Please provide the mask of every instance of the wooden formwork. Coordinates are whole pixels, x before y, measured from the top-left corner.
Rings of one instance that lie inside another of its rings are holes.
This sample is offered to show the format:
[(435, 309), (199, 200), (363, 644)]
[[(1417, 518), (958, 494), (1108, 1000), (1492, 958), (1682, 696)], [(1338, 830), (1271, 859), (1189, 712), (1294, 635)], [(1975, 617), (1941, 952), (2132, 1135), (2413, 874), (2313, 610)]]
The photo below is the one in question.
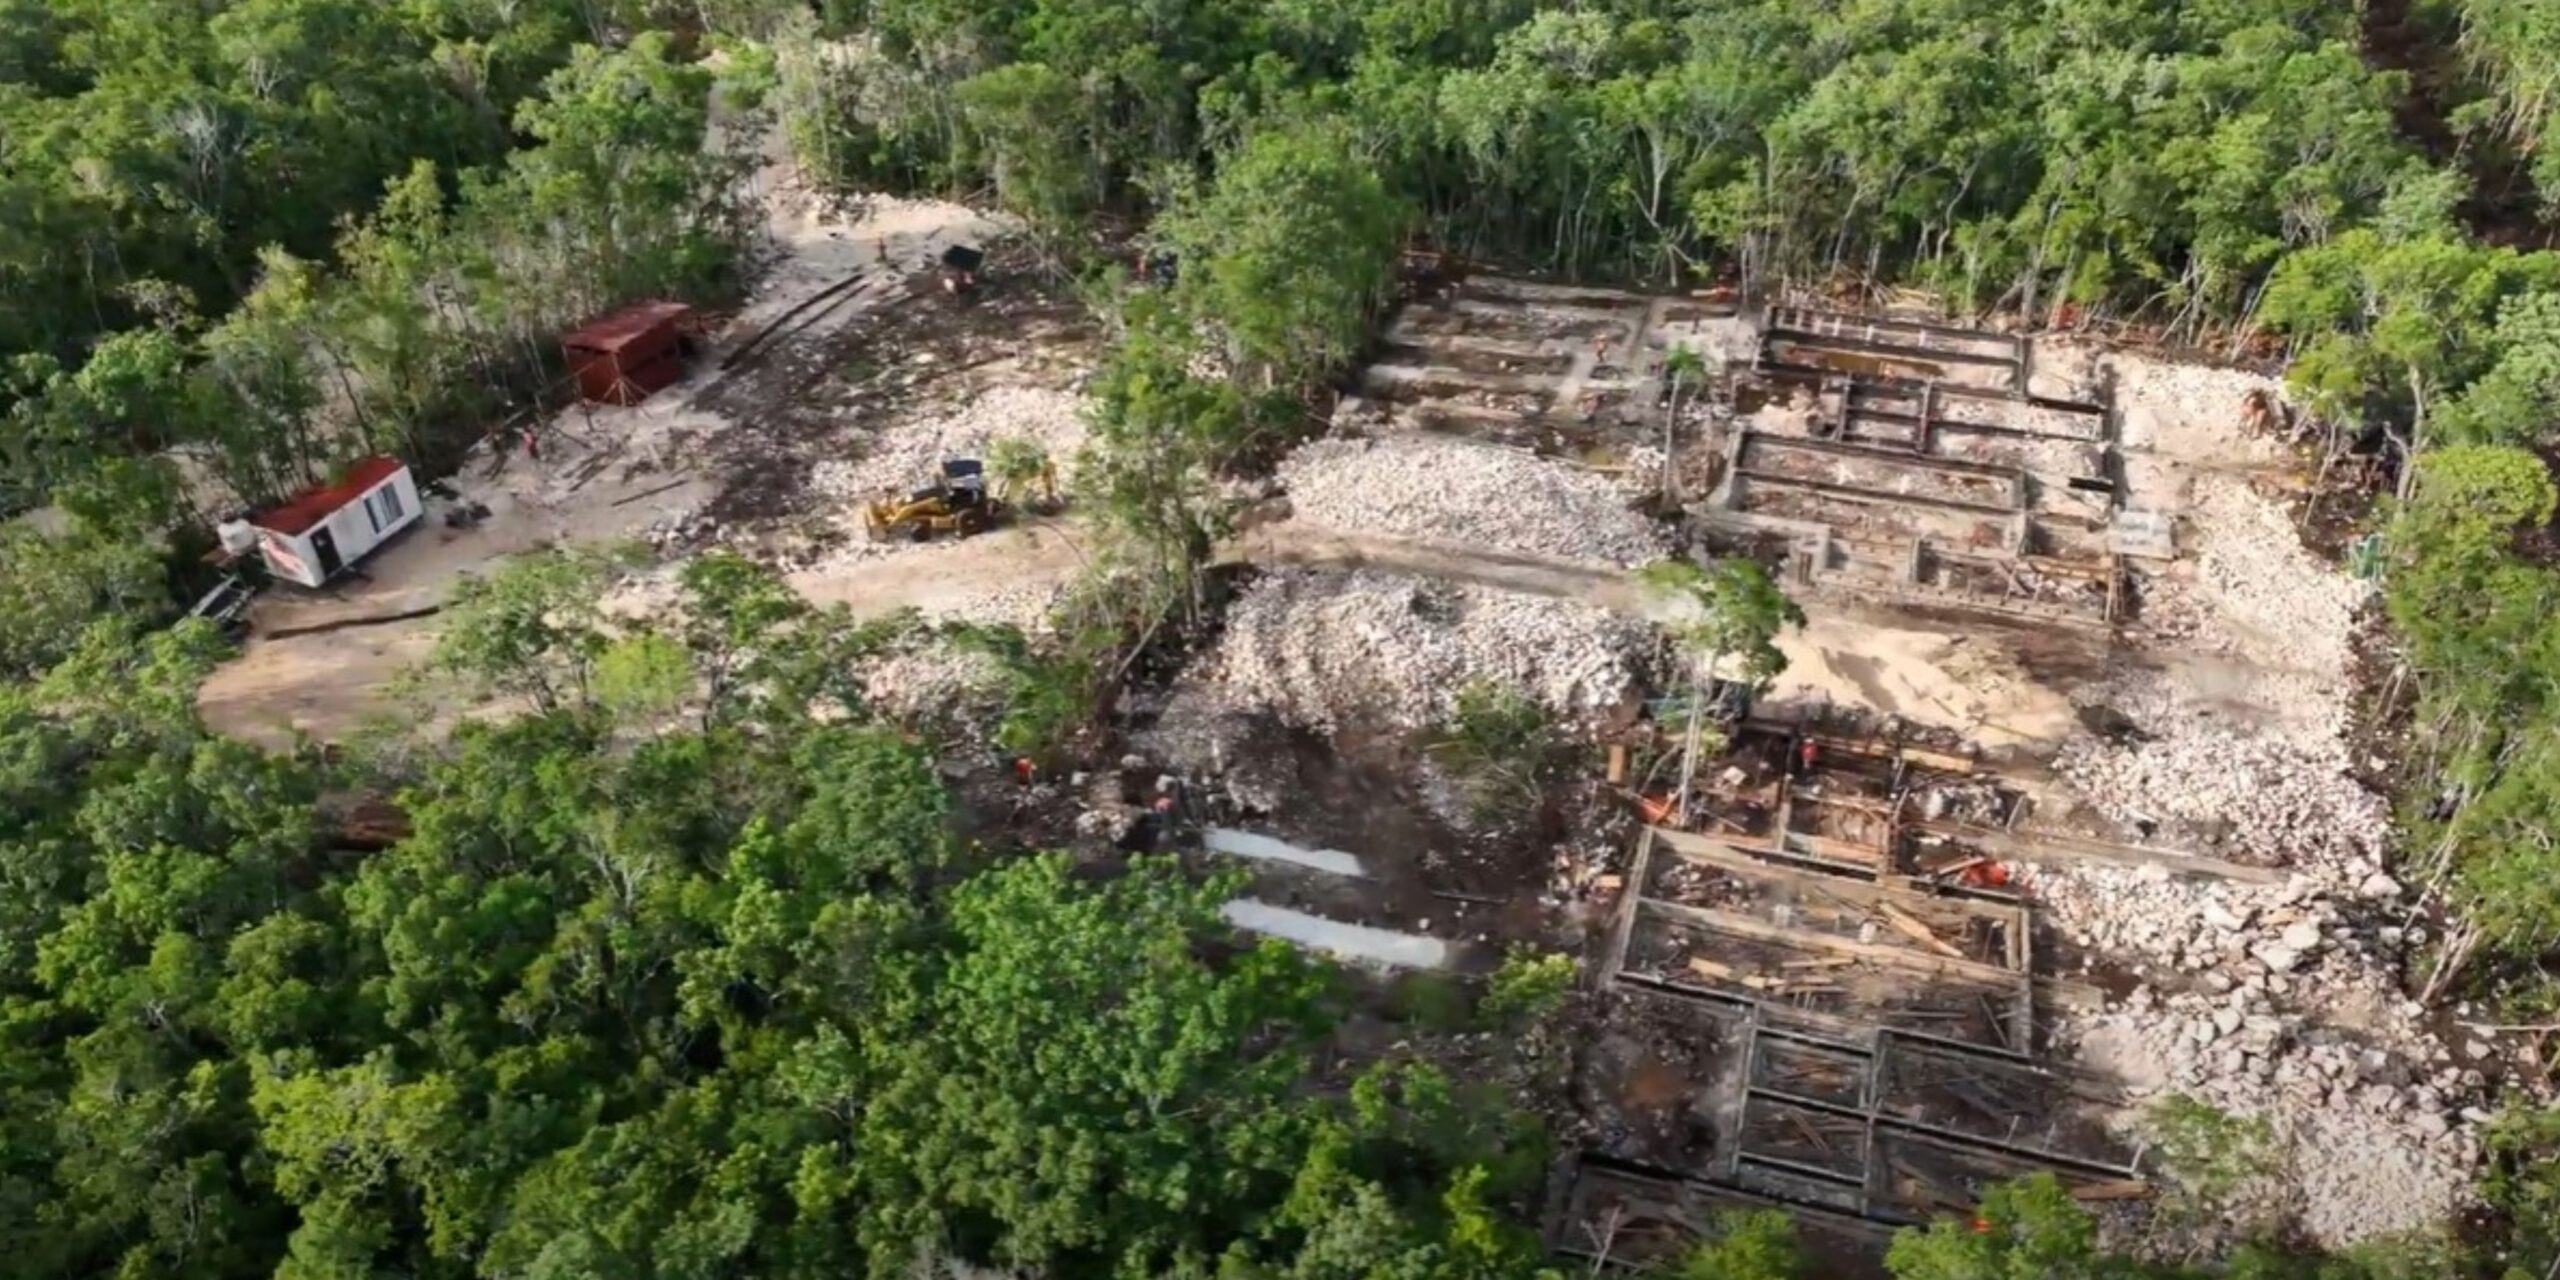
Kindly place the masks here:
[[(1639, 999), (1669, 997), (1713, 1004), (1739, 1070), (1718, 1073), (1717, 1146), (1695, 1170), (1643, 1172), (1655, 1189), (1705, 1187), (1873, 1228), (1907, 1225), (1970, 1208), (1989, 1184), (2033, 1172), (2051, 1173), (2078, 1193), (2110, 1195), (2142, 1190), (2137, 1164), (2101, 1121), (2126, 1102), (2120, 1090), (2037, 1061), (2032, 1044), (2036, 978), (2028, 909), (2019, 903), (1941, 892), (1887, 870), (1869, 878), (1801, 866), (1776, 842), (1754, 848), (1691, 833), (1649, 827), (1639, 838), (1601, 969), (1604, 982)], [(1850, 971), (1915, 992), (1910, 1000), (1857, 1003), (1831, 991)], [(1979, 1001), (1988, 1037), (1909, 1015)], [(1668, 951), (1644, 955), (1652, 930), (1689, 933)], [(1897, 823), (1903, 765), (1895, 762), (1897, 796), (1878, 817)], [(1799, 984), (1827, 990), (1828, 1000), (1805, 999)]]
[(1550, 1253), (1589, 1264), (1595, 1274), (1603, 1267), (1632, 1274), (1675, 1261), (1695, 1242), (1715, 1235), (1725, 1212), (1786, 1211), (1796, 1226), (1799, 1243), (1815, 1254), (1822, 1275), (1841, 1278), (1872, 1274), (1892, 1228), (1886, 1223), (1773, 1198), (1687, 1174), (1585, 1153), (1564, 1170), (1563, 1189), (1547, 1222), (1546, 1238)]
[(2030, 1051), (2034, 1025), (2033, 950), (2026, 912), (2019, 905), (1930, 892), (1898, 877), (1863, 879), (1827, 873), (1775, 842), (1756, 847), (1655, 827), (1642, 834), (1615, 922), (1604, 970), (1607, 981), (1725, 1001), (1834, 1034), (1855, 1035), (1881, 1027), (1994, 1053), (2023, 1056)]

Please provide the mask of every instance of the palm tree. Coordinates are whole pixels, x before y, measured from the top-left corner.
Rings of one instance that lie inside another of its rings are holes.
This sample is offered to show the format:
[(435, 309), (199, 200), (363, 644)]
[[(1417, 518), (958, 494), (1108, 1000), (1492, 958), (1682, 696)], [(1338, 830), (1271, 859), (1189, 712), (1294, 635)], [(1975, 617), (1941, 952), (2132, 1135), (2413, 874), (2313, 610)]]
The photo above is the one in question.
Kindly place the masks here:
[(1676, 820), (1685, 827), (1698, 758), (1703, 752), (1706, 693), (1729, 659), (1739, 661), (1737, 673), (1755, 694), (1766, 690), (1788, 661), (1774, 641), (1783, 629), (1804, 626), (1805, 617), (1758, 563), (1741, 557), (1726, 557), (1705, 563), (1668, 559), (1652, 563), (1638, 571), (1638, 581), (1654, 594), (1664, 626), (1689, 661), (1690, 686)]

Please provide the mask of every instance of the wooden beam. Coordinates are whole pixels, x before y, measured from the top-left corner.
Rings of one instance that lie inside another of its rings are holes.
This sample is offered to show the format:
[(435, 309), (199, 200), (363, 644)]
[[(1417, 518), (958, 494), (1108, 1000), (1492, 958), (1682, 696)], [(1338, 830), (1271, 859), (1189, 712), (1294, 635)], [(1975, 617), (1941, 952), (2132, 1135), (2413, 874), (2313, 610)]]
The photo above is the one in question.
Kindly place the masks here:
[(2094, 860), (2129, 866), (2157, 866), (2179, 874), (2255, 884), (2282, 884), (2288, 877), (2283, 870), (2249, 866), (2182, 851), (2133, 846), (2051, 833), (2018, 835), (1968, 824), (1942, 821), (1911, 824), (1917, 830), (1964, 842), (2004, 860), (2055, 862)]
[(1917, 954), (1909, 949), (1775, 926), (1741, 914), (1648, 899), (1642, 905), (1691, 925), (1752, 940), (1810, 951), (1827, 951), (1866, 960), (1929, 978), (1969, 981), (2007, 992), (2023, 990), (2028, 976), (1980, 961)]

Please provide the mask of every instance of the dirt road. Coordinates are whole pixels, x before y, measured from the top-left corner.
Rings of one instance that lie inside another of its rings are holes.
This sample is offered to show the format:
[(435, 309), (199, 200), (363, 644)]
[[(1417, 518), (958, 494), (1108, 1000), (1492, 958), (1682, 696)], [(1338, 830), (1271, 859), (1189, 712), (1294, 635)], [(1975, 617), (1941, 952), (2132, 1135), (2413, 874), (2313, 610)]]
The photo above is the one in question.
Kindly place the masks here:
[(873, 558), (847, 561), (786, 575), (785, 582), (813, 604), (847, 604), (856, 616), (870, 617), (909, 607), (930, 615), (1025, 621), (1019, 614), (1038, 615), (1055, 592), (1071, 580), (1086, 563), (1085, 532), (1073, 518), (1026, 519), (1006, 528), (960, 540), (931, 544)]

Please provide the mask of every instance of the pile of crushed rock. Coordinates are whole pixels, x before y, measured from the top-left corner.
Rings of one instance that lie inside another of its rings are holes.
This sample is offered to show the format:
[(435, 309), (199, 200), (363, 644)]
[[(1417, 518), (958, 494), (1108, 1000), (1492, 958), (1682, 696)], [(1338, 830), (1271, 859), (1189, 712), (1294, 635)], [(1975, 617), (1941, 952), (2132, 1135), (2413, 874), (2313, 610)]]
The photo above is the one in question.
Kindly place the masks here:
[(2181, 1226), (2182, 1244), (2197, 1230), (2228, 1232), (2231, 1242), (2289, 1224), (2331, 1249), (2444, 1223), (2462, 1208), (2482, 1151), (2476, 1129), (2484, 1120), (2485, 1076), (2416, 1034), (2417, 1006), (2395, 1004), (2379, 1026), (2357, 1035), (2309, 1023), (2278, 1005), (2267, 978), (2254, 976), (2166, 996), (2145, 987), (2065, 1032), (2076, 1036), (2083, 1065), (2128, 1083), (2138, 1100), (2183, 1095), (2237, 1118), (2265, 1120), (2270, 1130), (2266, 1172), (2237, 1188), (2210, 1222)]
[(811, 470), (810, 485), (817, 492), (836, 501), (839, 523), (857, 540), (844, 554), (856, 558), (897, 553), (907, 544), (861, 542), (864, 506), (886, 493), (903, 494), (935, 482), (945, 460), (959, 458), (987, 459), (996, 441), (1012, 438), (1028, 439), (1045, 450), (1064, 483), (1076, 457), (1089, 438), (1084, 398), (1069, 391), (1033, 386), (1010, 385), (990, 388), (951, 412), (901, 421), (871, 437), (857, 459), (824, 461)]
[[(2020, 865), (2020, 875), (2033, 894), (2038, 918), (2081, 947), (2146, 961), (2165, 971), (2259, 974), (2281, 994), (2310, 960), (2333, 954), (2360, 961), (2377, 954), (2377, 948), (2352, 929), (2339, 895), (2328, 894), (2311, 878), (2300, 874), (2266, 885), (2178, 878), (2162, 867), (2075, 862)], [(2404, 887), (2377, 871), (2353, 887), (2355, 897), (2378, 909), (2398, 904)], [(2381, 950), (2396, 951), (2411, 940), (2401, 928), (2385, 928), (2377, 935)]]
[(1345, 532), (1385, 534), (1494, 550), (1636, 566), (1666, 555), (1671, 543), (1664, 527), (1629, 507), (1628, 487), (1612, 477), (1522, 451), (1416, 431), (1371, 439), (1331, 438), (1308, 443), (1284, 460), (1277, 471), (1298, 517)]
[(2198, 722), (2140, 743), (2118, 743), (2083, 737), (2067, 743), (2055, 759), (2055, 771), (2104, 815), (2167, 843), (2212, 850), (2231, 860), (2255, 865), (2303, 868), (2351, 884), (2381, 870), (2382, 853), (2393, 833), (2386, 804), (2342, 771), (2337, 754), (2310, 755), (2277, 738), (2250, 737)]
[(1267, 708), (1289, 724), (1331, 732), (1347, 724), (1416, 730), (1442, 722), (1469, 683), (1489, 679), (1526, 693), (1560, 715), (1580, 716), (1620, 701), (1636, 683), (1630, 662), (1645, 640), (1642, 626), (1591, 606), (1374, 571), (1292, 567), (1272, 571), (1252, 583), (1230, 608), (1225, 632), (1204, 666), (1208, 675), (1237, 706)]
[(2283, 507), (2227, 477), (2201, 476), (2192, 485), (2186, 514), (2197, 568), (2197, 585), (2254, 657), (2264, 664), (2344, 676), (2360, 614), (2373, 594), (2369, 585), (2342, 574), (2303, 545)]
[(853, 668), (874, 710), (894, 720), (910, 724), (926, 723), (984, 729), (1001, 710), (1011, 687), (1009, 675), (999, 661), (982, 650), (961, 646), (929, 633), (917, 633), (890, 650), (861, 660)]

